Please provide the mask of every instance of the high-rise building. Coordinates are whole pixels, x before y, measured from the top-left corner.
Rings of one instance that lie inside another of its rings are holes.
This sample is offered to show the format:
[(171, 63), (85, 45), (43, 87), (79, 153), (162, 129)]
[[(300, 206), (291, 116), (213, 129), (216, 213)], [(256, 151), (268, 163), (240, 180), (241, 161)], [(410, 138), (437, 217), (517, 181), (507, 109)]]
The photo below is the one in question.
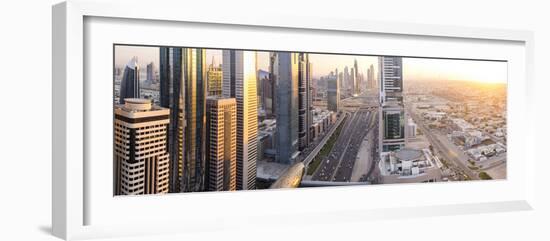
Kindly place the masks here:
[(205, 164), (205, 151), (206, 119), (205, 115), (206, 105), (207, 86), (206, 65), (206, 50), (198, 48), (183, 48), (183, 77), (185, 84), (185, 115), (186, 119), (185, 138), (185, 157), (184, 174), (185, 178), (184, 183), (184, 191), (199, 191), (204, 190)]
[(341, 82), (339, 84), (340, 89), (343, 90), (347, 90), (349, 87), (351, 79), (350, 77), (351, 77), (348, 66), (345, 66), (343, 73), (343, 77)]
[(357, 75), (356, 70), (355, 68), (351, 68), (351, 74), (350, 78), (351, 88), (351, 94), (354, 96), (356, 96), (358, 91), (357, 88), (358, 88)]
[(354, 92), (352, 93), (355, 97), (356, 96), (360, 94), (361, 78), (359, 71), (357, 60), (358, 59), (354, 59), (354, 88), (353, 86)]
[(276, 91), (276, 110), (275, 112), (277, 124), (276, 137), (276, 158), (277, 162), (288, 164), (293, 163), (298, 154), (299, 113), (299, 92), (298, 88), (299, 82), (299, 65), (300, 57), (298, 53), (282, 52), (273, 52), (270, 65), (272, 70)]
[(121, 195), (151, 194), (160, 193), (167, 193), (169, 190), (169, 155), (167, 151), (167, 144), (166, 140), (169, 121), (169, 109), (153, 106), (151, 100), (143, 99), (126, 98), (124, 105), (115, 106), (114, 137), (114, 195)]
[(312, 63), (308, 61), (308, 69), (309, 83), (307, 88), (308, 94), (308, 106), (307, 113), (308, 111), (307, 117), (308, 137), (308, 143), (309, 143), (313, 142), (314, 138), (313, 133), (312, 135), (313, 118), (313, 114), (314, 106), (313, 101), (314, 95), (316, 92), (313, 87), (313, 65)]
[(221, 96), (222, 92), (222, 68), (221, 64), (217, 65), (216, 64), (213, 56), (211, 64), (208, 67), (207, 73), (208, 83), (208, 95), (211, 96)]
[(340, 97), (340, 88), (338, 78), (338, 71), (336, 68), (336, 74), (335, 72), (331, 72), (326, 78), (327, 78), (327, 109), (331, 111), (337, 112), (339, 111)]
[(237, 130), (236, 115), (236, 100), (233, 98), (207, 97), (206, 117), (207, 121), (206, 130), (206, 171), (205, 186), (208, 191), (231, 191), (236, 190), (236, 135)]
[(309, 130), (312, 124), (311, 109), (311, 93), (310, 89), (311, 85), (311, 66), (309, 62), (309, 55), (306, 53), (298, 53), (299, 60), (298, 65), (298, 96), (299, 94), (298, 103), (298, 123), (299, 121), (298, 132), (299, 143), (298, 147), (301, 152), (309, 145), (310, 139), (310, 135)]
[(268, 71), (259, 70), (259, 74), (258, 78), (260, 79), (261, 86), (260, 90), (261, 94), (260, 93), (261, 99), (261, 104), (266, 113), (267, 118), (272, 118), (274, 113), (273, 111), (274, 107), (273, 108), (274, 102), (274, 96), (273, 91), (275, 90), (273, 81), (270, 76), (271, 76), (271, 73), (267, 72)]
[(156, 76), (154, 71), (155, 67), (153, 62), (150, 62), (146, 67), (147, 81), (151, 84), (157, 83), (156, 82)]
[(406, 140), (405, 127), (405, 112), (403, 102), (403, 79), (402, 70), (403, 66), (401, 57), (379, 57), (380, 100), (380, 109), (379, 122), (381, 126), (379, 129), (380, 133), (380, 146), (383, 152), (398, 150), (404, 148)]
[(119, 101), (120, 104), (124, 104), (125, 98), (140, 98), (140, 86), (139, 69), (137, 57), (134, 56), (127, 64), (124, 70), (120, 88)]
[(257, 54), (255, 51), (223, 50), (223, 81), (222, 96), (225, 98), (235, 98), (237, 106), (237, 146), (236, 150), (237, 168), (237, 190), (250, 190), (256, 188), (256, 164), (258, 157), (258, 116), (257, 79)]
[(375, 83), (374, 68), (372, 64), (371, 64), (369, 68), (367, 70), (367, 88), (370, 89), (374, 89), (375, 87)]
[(160, 88), (160, 106), (170, 110), (170, 123), (168, 127), (167, 137), (168, 151), (170, 155), (170, 192), (183, 192), (184, 170), (184, 152), (185, 154), (184, 131), (186, 126), (183, 81), (182, 71), (183, 65), (183, 57), (181, 48), (175, 48), (161, 47), (159, 52), (160, 60), (159, 72)]

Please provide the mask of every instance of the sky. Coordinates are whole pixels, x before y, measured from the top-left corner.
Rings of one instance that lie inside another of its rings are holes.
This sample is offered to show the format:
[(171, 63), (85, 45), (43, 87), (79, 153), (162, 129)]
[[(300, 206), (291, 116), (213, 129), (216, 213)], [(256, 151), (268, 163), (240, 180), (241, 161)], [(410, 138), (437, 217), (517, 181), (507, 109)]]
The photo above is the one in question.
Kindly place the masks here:
[[(454, 80), (475, 81), (489, 83), (507, 83), (507, 62), (467, 60), (449, 59), (413, 58), (408, 57), (403, 59), (403, 77), (404, 81), (410, 80), (419, 81), (427, 80), (431, 81), (438, 80)], [(373, 56), (340, 55), (334, 54), (310, 54), (310, 61), (313, 66), (313, 77), (318, 78), (326, 75), (337, 68), (339, 72), (343, 70), (345, 66), (352, 68), (354, 64), (354, 60), (358, 60), (359, 72), (366, 76), (368, 67), (372, 64), (377, 72), (377, 57)], [(115, 65), (122, 67), (134, 56), (137, 56), (140, 67), (144, 70), (148, 63), (153, 62), (158, 69), (159, 55), (159, 47), (131, 46), (115, 46)], [(269, 70), (269, 52), (258, 52), (258, 69)], [(213, 57), (217, 64), (222, 63), (221, 50), (206, 50), (207, 62), (210, 65)]]

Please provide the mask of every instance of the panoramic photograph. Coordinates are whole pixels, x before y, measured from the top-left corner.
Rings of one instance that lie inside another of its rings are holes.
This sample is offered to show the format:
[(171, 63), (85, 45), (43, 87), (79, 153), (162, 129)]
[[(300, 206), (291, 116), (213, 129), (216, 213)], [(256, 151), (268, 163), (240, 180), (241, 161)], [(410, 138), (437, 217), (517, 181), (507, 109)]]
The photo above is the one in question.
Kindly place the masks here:
[(133, 195), (288, 188), (329, 187), (364, 185), (446, 182), (506, 179), (507, 173), (507, 79), (508, 65), (506, 61), (297, 52), (115, 44), (113, 58), (113, 195)]

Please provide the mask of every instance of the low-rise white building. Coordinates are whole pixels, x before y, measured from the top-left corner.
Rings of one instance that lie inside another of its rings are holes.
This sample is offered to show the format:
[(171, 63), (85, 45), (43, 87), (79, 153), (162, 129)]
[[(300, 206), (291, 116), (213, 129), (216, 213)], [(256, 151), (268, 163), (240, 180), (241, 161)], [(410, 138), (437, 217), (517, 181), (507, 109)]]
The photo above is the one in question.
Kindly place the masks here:
[(382, 183), (408, 183), (429, 182), (433, 182), (441, 180), (441, 170), (437, 167), (435, 158), (428, 149), (419, 150), (406, 148), (400, 150), (382, 153), (380, 162), (379, 163), (379, 167), (382, 178)]

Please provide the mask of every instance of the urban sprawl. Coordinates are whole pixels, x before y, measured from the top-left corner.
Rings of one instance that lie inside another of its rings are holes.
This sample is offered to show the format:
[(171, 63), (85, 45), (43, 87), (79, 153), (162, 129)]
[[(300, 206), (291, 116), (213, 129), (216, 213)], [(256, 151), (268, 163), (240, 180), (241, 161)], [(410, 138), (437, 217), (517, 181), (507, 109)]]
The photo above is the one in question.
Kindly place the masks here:
[(207, 49), (163, 47), (142, 47), (158, 49), (159, 60), (141, 65), (139, 55), (125, 60), (125, 65), (114, 65), (114, 138), (113, 183), (114, 195), (127, 195), (186, 192), (248, 190), (260, 189), (434, 182), (499, 179), (506, 179), (506, 84), (469, 81), (403, 79), (407, 70), (402, 57), (372, 57), (372, 63), (363, 66), (351, 55), (349, 65), (340, 70), (336, 68), (318, 76), (312, 75), (315, 64), (311, 53), (265, 52), (270, 64), (265, 70), (257, 66), (258, 51), (220, 50), (219, 58), (207, 59)]

